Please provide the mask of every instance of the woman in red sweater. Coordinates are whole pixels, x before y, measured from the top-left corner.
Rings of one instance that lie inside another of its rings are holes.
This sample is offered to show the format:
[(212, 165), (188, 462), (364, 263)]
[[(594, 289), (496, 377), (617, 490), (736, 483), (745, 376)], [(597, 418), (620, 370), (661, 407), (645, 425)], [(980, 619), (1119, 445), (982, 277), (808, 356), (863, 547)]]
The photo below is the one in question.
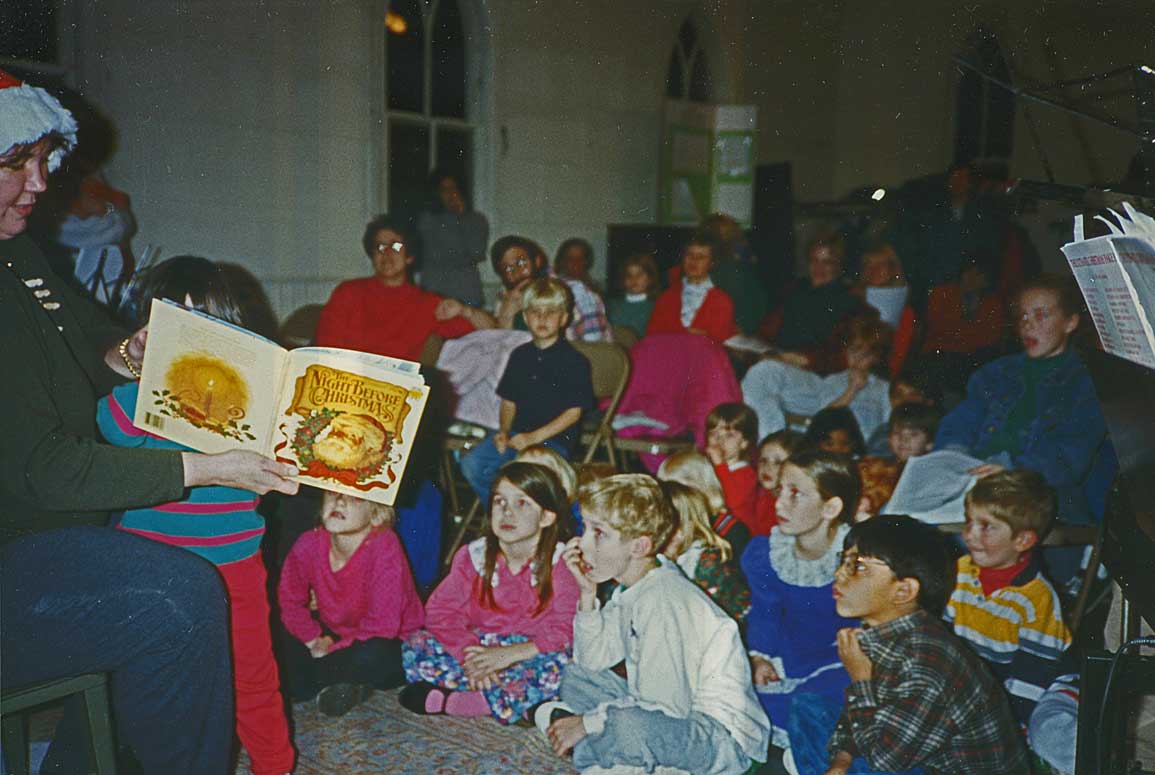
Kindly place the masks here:
[(663, 333), (694, 333), (704, 335), (721, 343), (738, 333), (732, 300), (725, 292), (714, 286), (710, 279), (710, 272), (714, 262), (715, 244), (707, 235), (699, 233), (692, 236), (682, 254), (682, 278), (658, 297), (648, 324), (647, 335)]

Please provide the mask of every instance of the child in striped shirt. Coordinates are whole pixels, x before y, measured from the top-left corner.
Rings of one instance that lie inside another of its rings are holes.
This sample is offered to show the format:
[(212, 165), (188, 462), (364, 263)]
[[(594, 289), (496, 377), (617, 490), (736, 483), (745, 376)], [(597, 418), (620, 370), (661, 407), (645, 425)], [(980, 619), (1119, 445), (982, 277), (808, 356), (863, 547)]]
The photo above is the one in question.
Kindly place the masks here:
[[(1017, 721), (1025, 729), (1031, 714), (1046, 689), (1059, 676), (1073, 672), (1074, 663), (1068, 663), (1066, 652), (1073, 638), (1063, 620), (1058, 593), (1042, 573), (1037, 548), (1051, 528), (1056, 512), (1056, 494), (1038, 472), (1022, 469), (995, 473), (979, 479), (965, 497), (966, 526), (962, 535), (969, 553), (958, 560), (956, 583), (944, 615), (956, 633), (984, 659), (1005, 688)], [(1074, 747), (1075, 733), (1073, 721), (1068, 740)]]
[[(153, 540), (184, 547), (213, 563), (221, 574), (229, 599), (234, 676), (237, 734), (250, 756), (254, 775), (274, 775), (292, 771), (294, 758), (271, 641), (265, 567), (259, 549), (266, 525), (256, 510), (259, 498), (251, 492), (226, 486), (203, 486), (189, 489), (185, 500), (125, 511), (118, 528)], [(151, 268), (142, 283), (137, 312), (141, 323), (146, 323), (152, 298), (166, 298), (237, 325), (243, 325), (241, 297), (220, 266), (204, 258), (177, 255)], [(120, 385), (98, 403), (97, 419), (100, 431), (110, 444), (125, 447), (187, 450), (183, 446), (135, 428), (132, 421), (138, 399), (139, 381)], [(138, 332), (141, 348), (146, 343), (147, 331)]]

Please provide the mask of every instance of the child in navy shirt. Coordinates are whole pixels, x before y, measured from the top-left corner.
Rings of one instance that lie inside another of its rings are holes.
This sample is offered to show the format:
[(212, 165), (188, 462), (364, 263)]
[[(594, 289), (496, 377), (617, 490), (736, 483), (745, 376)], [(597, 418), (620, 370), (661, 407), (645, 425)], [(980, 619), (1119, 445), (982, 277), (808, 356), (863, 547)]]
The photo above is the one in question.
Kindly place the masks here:
[(568, 342), (563, 335), (573, 302), (570, 292), (564, 283), (549, 277), (533, 281), (523, 292), (523, 314), (534, 340), (513, 350), (497, 389), (501, 402), (498, 431), (485, 439), (461, 461), (462, 472), (479, 499), (486, 499), (498, 469), (524, 448), (542, 443), (568, 459), (578, 439), (582, 414), (594, 404), (590, 365), (587, 359)]

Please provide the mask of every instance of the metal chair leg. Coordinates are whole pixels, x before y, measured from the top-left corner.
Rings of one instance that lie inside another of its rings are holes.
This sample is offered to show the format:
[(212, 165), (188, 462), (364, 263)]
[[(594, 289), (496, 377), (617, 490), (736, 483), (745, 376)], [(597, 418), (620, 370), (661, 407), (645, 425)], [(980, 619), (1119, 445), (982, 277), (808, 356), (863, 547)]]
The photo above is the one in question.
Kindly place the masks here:
[(463, 541), (464, 537), (472, 522), (477, 518), (481, 511), (481, 500), (475, 501), (467, 515), (463, 519), (461, 524), (454, 538), (449, 547), (445, 557), (444, 563), (447, 568), (450, 565), (454, 556), (461, 545)]

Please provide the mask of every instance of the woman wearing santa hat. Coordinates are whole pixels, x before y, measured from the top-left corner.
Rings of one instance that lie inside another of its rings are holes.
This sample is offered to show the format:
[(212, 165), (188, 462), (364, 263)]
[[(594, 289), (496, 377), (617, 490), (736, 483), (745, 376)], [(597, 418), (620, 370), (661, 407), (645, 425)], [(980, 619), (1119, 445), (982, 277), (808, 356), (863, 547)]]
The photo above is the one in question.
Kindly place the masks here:
[[(186, 487), (217, 483), (262, 492), (295, 492), (296, 484), (284, 478), (296, 471), (252, 453), (235, 451), (217, 455), (109, 447), (96, 439), (96, 399), (133, 373), (141, 354), (126, 349), (124, 335), (53, 273), (37, 246), (23, 233), (38, 196), (47, 189), (47, 177), (76, 143), (76, 124), (55, 98), (0, 71), (0, 348), (6, 364), (0, 380), (0, 559), (0, 683), (7, 689), (84, 673), (109, 672), (119, 741), (131, 749), (147, 773), (226, 773), (230, 760), (233, 724), (227, 612), (221, 583), (213, 567), (189, 552), (105, 527), (109, 512), (179, 500)], [(45, 761), (66, 771), (83, 771), (87, 745), (74, 735), (79, 717), (67, 712)]]

